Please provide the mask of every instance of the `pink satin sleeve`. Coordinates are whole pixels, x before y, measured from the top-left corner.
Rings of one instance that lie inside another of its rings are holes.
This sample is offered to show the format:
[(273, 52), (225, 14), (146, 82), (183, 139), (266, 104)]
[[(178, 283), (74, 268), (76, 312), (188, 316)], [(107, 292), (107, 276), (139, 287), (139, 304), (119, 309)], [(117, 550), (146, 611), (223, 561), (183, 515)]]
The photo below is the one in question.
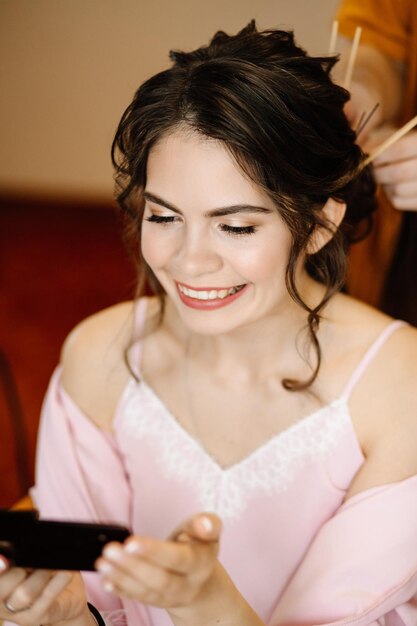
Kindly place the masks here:
[[(42, 518), (97, 522), (109, 522), (131, 527), (131, 498), (130, 485), (114, 437), (98, 428), (79, 409), (60, 385), (60, 367), (52, 377), (43, 407), (38, 440), (36, 468), (36, 483), (30, 494)], [(83, 573), (88, 598), (100, 611), (117, 616), (116, 620), (108, 619), (108, 623), (124, 622), (122, 614), (134, 612), (137, 626), (146, 624), (147, 620), (140, 617), (141, 607), (136, 603), (122, 601), (114, 595), (104, 592), (98, 573)]]
[(417, 583), (417, 475), (406, 480), (371, 489), (352, 497), (339, 510), (320, 530), (313, 541), (305, 557), (283, 593), (269, 622), (275, 626), (417, 626), (417, 605), (416, 601)]

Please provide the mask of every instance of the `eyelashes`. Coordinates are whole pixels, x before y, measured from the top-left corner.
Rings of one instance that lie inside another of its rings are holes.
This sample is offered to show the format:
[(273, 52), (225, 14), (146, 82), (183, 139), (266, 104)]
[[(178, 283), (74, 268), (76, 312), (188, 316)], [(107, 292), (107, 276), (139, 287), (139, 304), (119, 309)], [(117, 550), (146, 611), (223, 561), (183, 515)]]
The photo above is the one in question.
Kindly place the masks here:
[[(220, 230), (232, 236), (240, 236), (251, 235), (255, 233), (257, 229), (255, 226), (233, 226), (226, 224), (220, 224)], [(146, 218), (145, 219), (146, 221), (157, 224), (166, 225), (176, 222), (177, 216), (162, 216), (153, 214)]]
[(160, 224), (166, 224), (174, 222), (176, 218), (176, 216), (161, 216), (153, 214), (146, 218), (145, 217), (146, 221), (147, 221)]
[(236, 227), (225, 224), (221, 224), (220, 227), (222, 231), (235, 236), (250, 235), (255, 233), (257, 229), (253, 226)]

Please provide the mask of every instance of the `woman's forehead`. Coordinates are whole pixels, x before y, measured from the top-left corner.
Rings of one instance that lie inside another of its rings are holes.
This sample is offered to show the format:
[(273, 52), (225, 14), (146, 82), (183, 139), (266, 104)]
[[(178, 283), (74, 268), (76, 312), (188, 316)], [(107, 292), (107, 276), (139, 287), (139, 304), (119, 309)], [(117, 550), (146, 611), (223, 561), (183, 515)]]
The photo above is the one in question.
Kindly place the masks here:
[(207, 201), (212, 206), (221, 206), (229, 203), (245, 201), (249, 203), (260, 204), (274, 209), (274, 204), (267, 194), (244, 173), (225, 145), (218, 141), (203, 136), (197, 132), (181, 131), (176, 131), (162, 138), (150, 151), (147, 166), (147, 189), (162, 197), (166, 194), (174, 194), (186, 201), (192, 198), (201, 199), (207, 208)]

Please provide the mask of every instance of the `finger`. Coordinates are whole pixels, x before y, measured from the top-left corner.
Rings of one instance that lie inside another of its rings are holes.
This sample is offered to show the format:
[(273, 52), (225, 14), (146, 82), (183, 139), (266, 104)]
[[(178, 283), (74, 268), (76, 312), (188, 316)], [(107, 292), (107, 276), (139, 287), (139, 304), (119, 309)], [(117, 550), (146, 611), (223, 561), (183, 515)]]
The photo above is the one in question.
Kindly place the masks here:
[[(185, 522), (172, 533), (167, 540), (161, 540), (133, 535), (126, 540), (124, 545), (127, 552), (141, 556), (158, 565), (180, 572), (186, 572), (196, 566), (196, 558), (199, 553), (218, 554), (218, 544), (221, 528), (221, 522), (217, 515), (210, 513), (205, 513), (196, 516)], [(205, 544), (211, 549), (195, 551), (189, 544), (197, 541)]]
[[(186, 573), (199, 565), (199, 563), (217, 556), (219, 536), (221, 529), (221, 522), (217, 515), (206, 513), (194, 517), (187, 521), (170, 536), (170, 540), (159, 540), (135, 535), (126, 540), (123, 548), (127, 553), (140, 556), (147, 561), (179, 573)], [(106, 546), (103, 552), (104, 557), (109, 556), (111, 551), (117, 551), (121, 545), (113, 542)], [(187, 544), (184, 540), (185, 536), (190, 539)], [(181, 537), (181, 541), (177, 541), (178, 537)]]
[(382, 165), (375, 168), (375, 176), (377, 181), (381, 184), (394, 184), (412, 181), (417, 179), (417, 157), (409, 160), (398, 163)]
[(29, 610), (21, 613), (30, 613), (33, 618), (33, 622), (41, 623), (46, 622), (48, 623), (57, 622), (65, 619), (65, 615), (61, 615), (62, 609), (58, 606), (53, 606), (59, 596), (69, 584), (72, 579), (72, 572), (61, 571), (54, 574), (47, 583), (42, 592), (36, 599)]
[(219, 541), (222, 526), (220, 518), (216, 515), (211, 513), (202, 513), (191, 518), (180, 526), (170, 535), (169, 539), (177, 540), (181, 534), (186, 533), (191, 538), (201, 541)]
[(7, 604), (11, 605), (16, 611), (22, 611), (33, 605), (35, 601), (39, 596), (53, 575), (53, 572), (46, 570), (38, 570), (28, 575), (7, 597)]
[(409, 197), (404, 197), (392, 195), (389, 196), (391, 202), (396, 209), (400, 210), (413, 211), (417, 211), (417, 198), (416, 196), (408, 198)]
[(103, 555), (108, 561), (121, 562), (126, 554), (130, 556), (139, 557), (144, 561), (178, 574), (187, 574), (191, 571), (196, 571), (204, 568), (217, 556), (218, 548), (218, 542), (194, 542), (182, 543), (170, 541), (164, 541), (134, 536), (124, 543), (123, 547), (116, 543), (108, 544), (103, 551)]
[(138, 557), (134, 557), (121, 550), (122, 554), (111, 558), (100, 558), (97, 563), (97, 569), (105, 576), (105, 588), (110, 590), (109, 583), (118, 591), (124, 595), (145, 601), (148, 597), (150, 592), (166, 597), (174, 595), (185, 586), (185, 576), (181, 574), (170, 571)]
[(416, 174), (416, 180), (399, 183), (391, 187), (390, 191), (391, 195), (398, 197), (410, 199), (414, 199), (414, 202), (417, 198), (417, 172)]
[(4, 573), (3, 573), (0, 579), (0, 600), (3, 601), (9, 598), (13, 592), (19, 585), (23, 583), (27, 576), (27, 572), (22, 568), (12, 568)]
[(151, 541), (141, 538), (140, 549), (136, 552), (137, 543), (133, 537), (125, 547), (132, 554), (139, 554), (148, 561), (160, 566), (176, 572), (185, 574), (200, 567), (217, 556), (219, 545), (218, 541), (214, 539), (209, 541), (201, 541), (196, 539), (192, 535), (183, 533), (183, 537), (187, 537), (187, 542), (182, 537), (181, 541)]
[(417, 131), (412, 131), (393, 144), (374, 160), (374, 165), (380, 165), (389, 162), (413, 158), (417, 156)]
[(108, 544), (103, 552), (103, 557), (112, 563), (120, 565), (130, 559), (135, 559), (131, 563), (138, 561), (145, 562), (181, 575), (188, 573), (195, 566), (197, 559), (196, 550), (192, 545), (181, 543), (155, 540), (141, 537), (139, 542), (138, 536), (134, 536), (122, 546), (118, 544)]

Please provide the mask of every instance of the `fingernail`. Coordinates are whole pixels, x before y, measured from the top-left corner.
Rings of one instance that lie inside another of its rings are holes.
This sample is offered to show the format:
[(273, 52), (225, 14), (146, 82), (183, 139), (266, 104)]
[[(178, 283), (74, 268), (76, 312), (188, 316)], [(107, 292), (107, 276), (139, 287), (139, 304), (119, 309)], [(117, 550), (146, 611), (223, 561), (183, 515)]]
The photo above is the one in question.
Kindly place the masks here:
[(97, 565), (97, 569), (102, 573), (109, 573), (113, 571), (113, 567), (108, 563), (104, 561), (102, 561)]
[(108, 581), (106, 581), (103, 585), (104, 590), (109, 593), (113, 592), (114, 590), (114, 584)]
[(199, 518), (199, 522), (200, 524), (207, 533), (209, 533), (213, 532), (214, 528), (213, 524), (210, 518), (204, 516)]
[(138, 541), (136, 540), (131, 540), (126, 543), (124, 547), (124, 551), (129, 554), (142, 554), (144, 551), (143, 545)]
[(109, 546), (104, 548), (103, 553), (105, 556), (113, 560), (117, 560), (121, 558), (123, 555), (123, 551), (120, 547), (116, 547), (116, 546), (111, 545)]

